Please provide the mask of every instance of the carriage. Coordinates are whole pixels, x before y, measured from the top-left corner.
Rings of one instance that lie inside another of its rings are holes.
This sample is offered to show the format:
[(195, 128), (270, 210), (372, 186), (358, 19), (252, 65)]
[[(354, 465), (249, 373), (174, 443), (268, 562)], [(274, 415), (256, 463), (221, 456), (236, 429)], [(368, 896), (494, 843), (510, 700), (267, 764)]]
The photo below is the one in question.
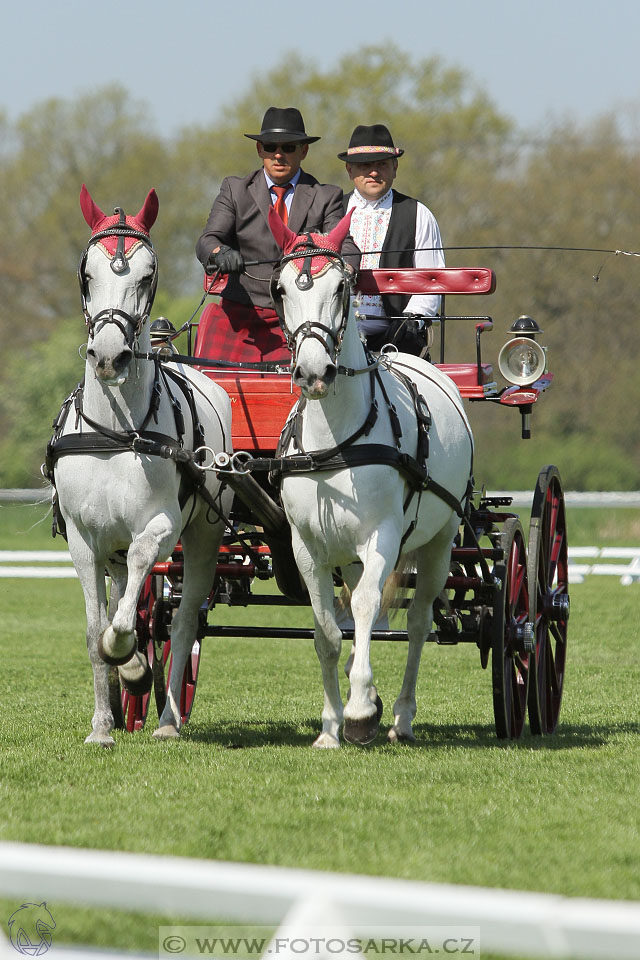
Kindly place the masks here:
[[(553, 734), (558, 721), (563, 689), (569, 609), (567, 534), (563, 491), (558, 468), (546, 465), (540, 472), (533, 493), (528, 538), (509, 498), (472, 491), (453, 542), (446, 588), (435, 601), (428, 641), (444, 646), (465, 643), (475, 647), (482, 668), (491, 670), (496, 735), (500, 738), (520, 738), (528, 715), (532, 734)], [(265, 622), (273, 606), (308, 606), (309, 598), (294, 561), (290, 532), (272, 473), (281, 434), (298, 397), (288, 363), (232, 364), (207, 356), (206, 343), (192, 324), (189, 328), (187, 356), (182, 357), (226, 390), (232, 404), (232, 455), (207, 451), (203, 469), (212, 468), (233, 491), (233, 502), (207, 599), (203, 605), (182, 680), (180, 706), (182, 722), (188, 720), (194, 702), (202, 644), (206, 638), (314, 638), (314, 629), (264, 625), (225, 626), (217, 615), (225, 605), (261, 610)], [(482, 349), (494, 322), (489, 316), (452, 317), (445, 314), (446, 295), (490, 295), (496, 287), (492, 269), (452, 268), (425, 270), (404, 268), (361, 271), (357, 288), (364, 293), (397, 292), (439, 294), (442, 298), (441, 316), (430, 321), (436, 334), (432, 364), (455, 383), (465, 403), (491, 403), (513, 408), (520, 413), (522, 438), (528, 438), (533, 406), (552, 381), (534, 322), (524, 316), (512, 326), (513, 338), (501, 349), (498, 364), (509, 386), (499, 387)], [(153, 668), (153, 689), (140, 695), (121, 688), (117, 668), (110, 669), (110, 698), (116, 726), (131, 731), (142, 728), (153, 700), (161, 715), (172, 670), (171, 625), (185, 585), (182, 549), (179, 542), (169, 559), (155, 564), (140, 593), (136, 622), (137, 646)], [(469, 325), (475, 338), (473, 359), (463, 363), (448, 360), (445, 333), (449, 323)], [(175, 356), (170, 325), (156, 322), (154, 344), (170, 366)], [(407, 641), (407, 632), (382, 623), (375, 626), (370, 636), (377, 641)], [(332, 572), (336, 592), (345, 584), (339, 567)], [(342, 638), (353, 641), (353, 623), (342, 624)], [(416, 582), (410, 569), (406, 581), (409, 595)], [(265, 593), (255, 589), (263, 581), (272, 586)], [(204, 279), (207, 292), (216, 293), (208, 280)], [(399, 606), (408, 604), (406, 597), (396, 601)]]

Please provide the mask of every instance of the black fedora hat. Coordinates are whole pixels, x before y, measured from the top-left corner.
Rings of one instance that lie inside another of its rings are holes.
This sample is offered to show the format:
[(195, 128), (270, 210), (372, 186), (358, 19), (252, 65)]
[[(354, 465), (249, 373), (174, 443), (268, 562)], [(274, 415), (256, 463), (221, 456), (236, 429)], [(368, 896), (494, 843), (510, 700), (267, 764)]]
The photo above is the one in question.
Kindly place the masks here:
[(295, 108), (286, 108), (268, 107), (262, 122), (262, 128), (259, 134), (244, 134), (248, 138), (262, 142), (294, 142), (311, 143), (317, 141), (320, 137), (308, 136), (305, 130), (303, 118), (299, 110)]
[(375, 124), (370, 126), (358, 125), (353, 131), (347, 151), (337, 155), (339, 159), (348, 162), (363, 162), (370, 163), (382, 159), (397, 158), (403, 155), (404, 150), (395, 147), (391, 134), (387, 127), (382, 124)]

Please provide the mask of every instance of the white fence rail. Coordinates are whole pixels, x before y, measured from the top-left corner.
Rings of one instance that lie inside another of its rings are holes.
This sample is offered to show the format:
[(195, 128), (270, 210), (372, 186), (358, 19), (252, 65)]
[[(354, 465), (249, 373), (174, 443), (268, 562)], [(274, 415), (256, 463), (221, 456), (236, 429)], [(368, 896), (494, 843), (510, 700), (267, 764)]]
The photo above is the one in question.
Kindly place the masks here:
[(480, 950), (525, 957), (588, 960), (638, 960), (640, 945), (640, 907), (638, 903), (567, 898), (555, 895), (416, 882), (364, 876), (332, 874), (272, 867), (113, 852), (6, 843), (0, 845), (0, 895), (47, 902), (50, 910), (60, 902), (214, 920), (271, 925), (302, 936), (311, 929), (339, 925), (362, 937), (372, 930), (399, 937), (402, 929), (430, 926), (480, 927)]
[[(616, 576), (624, 586), (640, 582), (640, 547), (587, 547), (569, 547), (569, 583), (582, 583), (586, 575)], [(67, 551), (0, 551), (0, 578), (74, 578), (76, 574)], [(596, 559), (610, 562), (602, 563), (584, 562)], [(627, 563), (611, 563), (615, 560), (625, 560)]]
[[(640, 507), (640, 491), (565, 491), (565, 502), (568, 507)], [(0, 489), (0, 501), (43, 503), (48, 503), (51, 499), (51, 487), (45, 485), (37, 489)], [(493, 490), (486, 493), (490, 496), (511, 496), (514, 506), (525, 507), (531, 507), (533, 490), (517, 491)]]

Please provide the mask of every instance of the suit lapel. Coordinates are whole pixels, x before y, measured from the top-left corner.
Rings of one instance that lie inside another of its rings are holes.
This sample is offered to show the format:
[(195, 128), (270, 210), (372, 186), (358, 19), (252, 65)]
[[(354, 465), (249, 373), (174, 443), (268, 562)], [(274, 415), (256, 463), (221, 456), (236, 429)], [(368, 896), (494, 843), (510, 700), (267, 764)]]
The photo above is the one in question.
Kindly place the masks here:
[(271, 196), (262, 170), (259, 170), (254, 180), (250, 183), (248, 188), (265, 219), (268, 225), (268, 216), (271, 205)]
[[(306, 223), (309, 210), (315, 198), (315, 192), (313, 188), (317, 182), (313, 177), (301, 170), (299, 180), (295, 190), (293, 199), (289, 213), (289, 228), (298, 234), (302, 231)], [(316, 224), (309, 225), (317, 228)]]

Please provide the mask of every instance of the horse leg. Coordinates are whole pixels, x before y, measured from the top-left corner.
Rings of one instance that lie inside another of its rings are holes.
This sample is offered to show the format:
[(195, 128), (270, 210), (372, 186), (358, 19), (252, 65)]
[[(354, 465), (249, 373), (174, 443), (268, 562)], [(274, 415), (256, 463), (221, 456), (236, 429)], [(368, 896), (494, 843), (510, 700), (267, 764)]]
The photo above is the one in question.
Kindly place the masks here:
[[(147, 659), (146, 653), (139, 651), (136, 646), (130, 659), (124, 664), (118, 666), (119, 678), (124, 688), (132, 695), (141, 696), (149, 691), (153, 683), (153, 673)], [(111, 622), (118, 607), (119, 601), (126, 591), (127, 577), (127, 571), (126, 560), (112, 557), (106, 566), (111, 577), (111, 586), (108, 609), (108, 617)]]
[(322, 715), (322, 730), (312, 746), (323, 750), (340, 747), (339, 732), (343, 717), (343, 710), (338, 678), (338, 664), (342, 643), (342, 632), (336, 621), (334, 605), (334, 589), (332, 569), (316, 564), (296, 528), (292, 526), (292, 542), (297, 565), (308, 589), (314, 617), (314, 645), (322, 673), (324, 696)]
[(370, 662), (371, 631), (379, 615), (384, 584), (392, 568), (393, 560), (397, 555), (399, 546), (399, 536), (386, 524), (387, 529), (381, 527), (364, 552), (362, 576), (353, 591), (351, 605), (355, 624), (353, 660), (349, 674), (350, 686), (350, 696), (344, 711), (344, 738), (350, 742), (364, 744), (371, 742), (377, 735), (382, 705), (372, 681), (373, 677)]
[[(356, 585), (362, 574), (362, 564), (358, 562), (349, 565), (341, 569), (342, 576), (345, 586), (345, 590), (350, 598)], [(340, 610), (340, 617), (338, 620), (339, 625), (344, 628), (345, 625), (351, 626), (353, 622), (351, 615), (351, 600), (349, 599), (347, 605)], [(344, 666), (345, 675), (349, 677), (355, 653), (355, 636), (349, 654)]]
[[(144, 531), (133, 539), (127, 552), (127, 576), (126, 589), (121, 597), (112, 621), (106, 628), (100, 638), (98, 647), (100, 656), (107, 663), (120, 666), (135, 658), (136, 650), (135, 627), (138, 597), (144, 581), (161, 553), (165, 556), (170, 552), (178, 538), (179, 521), (173, 521), (168, 514), (160, 514), (148, 523)], [(132, 666), (132, 680), (137, 672), (137, 664)]]
[(98, 644), (100, 636), (108, 624), (106, 591), (103, 565), (96, 563), (94, 556), (72, 524), (67, 520), (67, 531), (69, 548), (83, 591), (86, 611), (87, 629), (86, 634), (87, 648), (93, 674), (94, 692), (94, 713), (92, 719), (92, 732), (85, 738), (85, 743), (95, 743), (105, 747), (112, 747), (115, 742), (111, 735), (114, 723), (109, 697), (108, 667), (101, 659), (98, 652)]
[(198, 631), (200, 608), (210, 592), (214, 578), (218, 553), (224, 530), (222, 523), (213, 526), (206, 521), (206, 514), (203, 510), (201, 515), (186, 528), (181, 536), (184, 558), (183, 592), (179, 607), (173, 619), (171, 634), (172, 668), (166, 703), (153, 737), (157, 739), (170, 739), (178, 737), (181, 724), (180, 702), (184, 670)]
[(387, 736), (390, 742), (415, 742), (412, 724), (417, 709), (415, 695), (419, 667), (424, 643), (431, 629), (433, 618), (433, 601), (443, 588), (450, 570), (451, 547), (458, 523), (455, 514), (451, 522), (427, 544), (416, 551), (416, 585), (413, 599), (407, 614), (408, 647), (407, 660), (401, 691), (393, 707), (394, 723)]

